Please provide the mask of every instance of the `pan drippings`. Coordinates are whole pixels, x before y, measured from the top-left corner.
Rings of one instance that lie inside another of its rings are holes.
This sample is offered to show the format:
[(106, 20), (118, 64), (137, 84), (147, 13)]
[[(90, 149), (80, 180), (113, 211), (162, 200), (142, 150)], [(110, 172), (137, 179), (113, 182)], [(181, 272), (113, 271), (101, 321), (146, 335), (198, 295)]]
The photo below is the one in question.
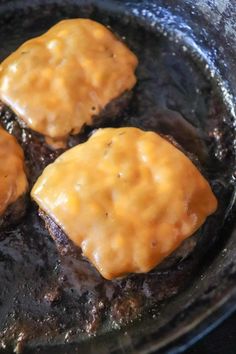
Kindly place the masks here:
[[(235, 133), (230, 122), (230, 114), (222, 98), (223, 94), (205, 69), (207, 64), (195, 57), (189, 46), (182, 50), (186, 43), (178, 42), (160, 32), (155, 33), (137, 21), (124, 15), (120, 16), (89, 6), (69, 6), (67, 1), (65, 6), (48, 5), (42, 8), (33, 7), (20, 11), (15, 11), (7, 23), (1, 21), (0, 41), (1, 45), (0, 54), (2, 60), (26, 40), (42, 33), (55, 23), (64, 18), (89, 17), (111, 27), (112, 31), (125, 41), (138, 58), (137, 82), (132, 99), (121, 120), (103, 123), (100, 127), (111, 126), (118, 127), (131, 126), (163, 134), (177, 143), (194, 162), (209, 182), (219, 202), (219, 207), (215, 216), (210, 217), (204, 227), (180, 249), (160, 267), (147, 274), (131, 275), (124, 279), (107, 281), (96, 275), (88, 262), (79, 254), (73, 254), (73, 250), (68, 246), (66, 261), (61, 260), (55, 247), (37, 213), (37, 209), (34, 204), (30, 205), (27, 216), (17, 228), (9, 228), (0, 234), (0, 274), (1, 278), (0, 299), (0, 345), (12, 345), (23, 332), (24, 343), (60, 343), (78, 341), (89, 334), (100, 333), (125, 324), (146, 314), (158, 312), (162, 303), (175, 295), (191, 281), (193, 275), (199, 268), (209, 247), (212, 247), (220, 232), (232, 194), (232, 171), (235, 167), (233, 142)], [(31, 152), (26, 154), (27, 164), (31, 169), (30, 178), (35, 179), (35, 167), (38, 175), (46, 165), (54, 161), (58, 154), (49, 150), (44, 144), (23, 134), (25, 152), (30, 146)], [(6, 108), (0, 114), (4, 126), (14, 134), (23, 131), (13, 113)], [(81, 141), (86, 141), (92, 131), (88, 128), (80, 136)], [(214, 253), (214, 246), (209, 252)], [(62, 241), (64, 236), (58, 235)], [(52, 223), (50, 227), (57, 228)]]

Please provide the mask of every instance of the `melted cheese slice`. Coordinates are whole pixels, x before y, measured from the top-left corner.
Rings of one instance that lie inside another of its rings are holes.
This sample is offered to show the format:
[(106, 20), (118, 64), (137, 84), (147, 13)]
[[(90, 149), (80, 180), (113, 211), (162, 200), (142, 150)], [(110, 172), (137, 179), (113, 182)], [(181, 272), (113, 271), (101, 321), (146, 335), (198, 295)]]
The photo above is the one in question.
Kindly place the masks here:
[(147, 272), (158, 264), (178, 247), (182, 241), (194, 233), (204, 222), (207, 216), (214, 212), (217, 207), (217, 202), (208, 183), (195, 166), (185, 155), (170, 143), (155, 133), (142, 131), (136, 128), (108, 128), (99, 130), (85, 143), (77, 146), (66, 152), (52, 164), (48, 166), (36, 183), (32, 191), (32, 197), (45, 212), (50, 215), (76, 245), (81, 247), (84, 255), (88, 258), (105, 278), (110, 279), (132, 272)]
[(136, 79), (134, 72), (138, 62), (136, 56), (103, 25), (88, 19), (74, 19), (61, 21), (41, 36), (28, 41), (6, 59), (0, 66), (0, 99), (9, 106), (32, 129), (56, 141), (63, 141), (70, 133), (75, 134), (79, 132), (84, 124), (91, 124), (93, 116), (98, 115), (107, 104), (135, 85)]
[(3, 215), (9, 205), (13, 203), (22, 195), (26, 192), (28, 185), (26, 176), (24, 168), (24, 156), (23, 152), (21, 148), (14, 137), (9, 134), (0, 127), (0, 216)]

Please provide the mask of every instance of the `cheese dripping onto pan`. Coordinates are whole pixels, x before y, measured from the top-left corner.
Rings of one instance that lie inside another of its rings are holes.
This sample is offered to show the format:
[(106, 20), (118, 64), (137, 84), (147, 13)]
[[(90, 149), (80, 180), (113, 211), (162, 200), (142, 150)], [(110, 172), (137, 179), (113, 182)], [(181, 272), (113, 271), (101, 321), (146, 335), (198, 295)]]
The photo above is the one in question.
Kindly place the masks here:
[(47, 137), (47, 141), (59, 145), (66, 141), (69, 134), (77, 134), (85, 124), (91, 124), (93, 116), (98, 116), (108, 103), (130, 90), (136, 84), (135, 70), (138, 62), (136, 56), (114, 35), (103, 25), (88, 19), (74, 19), (61, 21), (44, 34), (26, 42), (7, 58), (0, 66), (0, 99), (11, 108), (26, 125), (33, 130)]
[(133, 272), (148, 272), (174, 251), (186, 238), (192, 235), (217, 208), (217, 201), (208, 182), (201, 174), (190, 159), (165, 139), (153, 132), (145, 132), (135, 128), (108, 128), (98, 130), (87, 142), (73, 148), (62, 155), (52, 164), (47, 167), (36, 183), (32, 191), (32, 197), (45, 212), (60, 226), (71, 241), (76, 245), (82, 248), (83, 253), (106, 279), (112, 279)]

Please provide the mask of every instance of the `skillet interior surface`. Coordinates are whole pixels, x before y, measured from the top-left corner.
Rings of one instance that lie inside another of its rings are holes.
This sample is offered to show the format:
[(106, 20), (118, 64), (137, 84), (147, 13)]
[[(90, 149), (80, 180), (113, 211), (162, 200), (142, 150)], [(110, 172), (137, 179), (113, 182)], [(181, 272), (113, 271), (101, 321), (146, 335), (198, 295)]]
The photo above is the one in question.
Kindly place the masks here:
[[(233, 209), (235, 190), (235, 120), (233, 109), (234, 86), (227, 85), (211, 56), (207, 56), (207, 48), (198, 44), (198, 38), (177, 12), (173, 14), (166, 1), (165, 7), (161, 1), (147, 2), (98, 1), (89, 3), (81, 1), (0, 1), (0, 59), (3, 59), (27, 39), (40, 34), (62, 18), (89, 17), (111, 27), (114, 32), (126, 42), (139, 58), (138, 81), (132, 100), (122, 119), (112, 124), (116, 126), (134, 126), (171, 136), (198, 166), (210, 182), (219, 200), (219, 210), (184, 247), (165, 263), (148, 274), (131, 275), (124, 279), (109, 282), (102, 279), (84, 259), (70, 259), (66, 262), (59, 258), (55, 247), (38, 216), (36, 207), (30, 203), (27, 215), (17, 227), (8, 228), (0, 233), (0, 350), (6, 352), (15, 347), (17, 351), (34, 352), (47, 352), (48, 348), (54, 353), (67, 352), (106, 353), (110, 352), (151, 351), (151, 344), (155, 348), (163, 348), (194, 325), (199, 324), (206, 314), (206, 308), (211, 313), (222, 304), (233, 298), (236, 269), (235, 259), (236, 235), (233, 231)], [(53, 155), (43, 157), (47, 163), (55, 159)], [(40, 149), (35, 156), (36, 162), (42, 158)], [(89, 128), (84, 134), (85, 140), (91, 132)], [(228, 310), (232, 309), (228, 302)]]

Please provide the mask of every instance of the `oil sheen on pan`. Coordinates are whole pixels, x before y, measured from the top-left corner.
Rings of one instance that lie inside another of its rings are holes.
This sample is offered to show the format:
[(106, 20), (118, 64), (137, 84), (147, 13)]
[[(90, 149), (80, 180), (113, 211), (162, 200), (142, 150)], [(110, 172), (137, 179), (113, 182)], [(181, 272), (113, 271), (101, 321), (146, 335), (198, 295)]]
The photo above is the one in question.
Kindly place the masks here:
[[(26, 346), (36, 341), (52, 343), (64, 343), (66, 334), (67, 342), (79, 341), (89, 334), (99, 334), (108, 330), (119, 327), (159, 311), (164, 301), (171, 298), (187, 285), (193, 273), (201, 266), (207, 247), (212, 246), (217, 237), (231, 197), (230, 181), (233, 161), (233, 130), (221, 119), (229, 113), (215, 85), (205, 72), (202, 63), (198, 63), (190, 51), (182, 51), (183, 43), (173, 41), (160, 32), (153, 33), (133, 19), (125, 16), (114, 16), (108, 12), (91, 7), (56, 7), (49, 5), (50, 11), (31, 9), (19, 16), (16, 12), (13, 16), (14, 26), (3, 27), (0, 34), (1, 44), (0, 52), (2, 61), (26, 40), (44, 33), (56, 22), (65, 18), (85, 17), (90, 18), (106, 26), (138, 59), (138, 65), (135, 73), (137, 81), (133, 79), (121, 90), (107, 120), (99, 120), (97, 128), (110, 128), (135, 127), (142, 131), (150, 131), (156, 133), (189, 160), (209, 184), (218, 202), (218, 209), (195, 234), (184, 242), (181, 247), (150, 272), (138, 274), (130, 274), (114, 280), (105, 280), (65, 235), (63, 231), (49, 215), (41, 212), (44, 222), (38, 217), (38, 207), (30, 200), (26, 201), (28, 207), (26, 216), (16, 225), (1, 230), (0, 237), (0, 270), (2, 286), (0, 292), (1, 308), (0, 341), (2, 347), (11, 347), (21, 340)], [(8, 102), (1, 102), (0, 109), (1, 125), (16, 138), (24, 150), (26, 170), (31, 187), (48, 164), (52, 164), (64, 151), (88, 140), (94, 132), (93, 122), (69, 135), (59, 146), (45, 144), (45, 132), (36, 131), (25, 122)], [(124, 99), (125, 90), (132, 92), (128, 100)], [(52, 241), (47, 230), (51, 230), (56, 242)], [(136, 67), (137, 61), (133, 59), (131, 73)], [(30, 24), (29, 18), (35, 19), (36, 27)], [(205, 245), (201, 249), (201, 241)]]

